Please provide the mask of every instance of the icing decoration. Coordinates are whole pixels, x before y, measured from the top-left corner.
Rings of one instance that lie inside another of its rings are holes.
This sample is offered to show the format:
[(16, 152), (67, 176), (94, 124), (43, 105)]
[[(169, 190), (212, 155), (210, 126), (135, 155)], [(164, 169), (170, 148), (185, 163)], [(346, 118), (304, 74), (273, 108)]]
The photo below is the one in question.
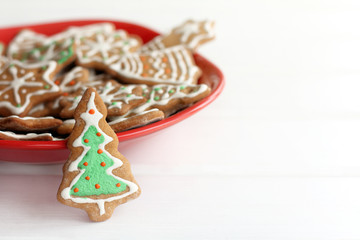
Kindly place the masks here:
[[(167, 105), (171, 100), (176, 99), (181, 99), (192, 98), (208, 90), (209, 88), (206, 84), (194, 85), (186, 85), (186, 87), (194, 90), (188, 93), (181, 91), (185, 89), (184, 86), (172, 85), (160, 84), (162, 85), (155, 85), (152, 89), (148, 98), (147, 102), (144, 103), (135, 108), (134, 108), (129, 111), (125, 115), (117, 117), (112, 117), (109, 123), (110, 126), (125, 120), (130, 116), (140, 114), (144, 114), (148, 112), (153, 109), (158, 111), (157, 107)], [(162, 90), (162, 94), (159, 94), (160, 90)]]
[(53, 137), (50, 133), (43, 133), (39, 134), (35, 133), (19, 134), (7, 131), (0, 131), (0, 139), (2, 138), (1, 135), (4, 135), (13, 140), (37, 140), (42, 138), (47, 141), (53, 141), (64, 140), (62, 139)]
[[(28, 107), (31, 101), (32, 96), (36, 96), (43, 95), (49, 93), (54, 93), (59, 91), (59, 87), (55, 85), (52, 81), (51, 77), (55, 70), (57, 65), (55, 61), (50, 61), (45, 65), (43, 65), (47, 67), (40, 77), (36, 76), (37, 72), (39, 71), (35, 69), (43, 66), (39, 64), (25, 65), (18, 61), (14, 60), (0, 75), (0, 101), (0, 107), (5, 107), (11, 111), (14, 114), (18, 115), (24, 112)], [(25, 88), (32, 90), (30, 91), (19, 91)], [(13, 101), (14, 103), (10, 102)]]
[(129, 37), (124, 30), (118, 30), (118, 31), (106, 34), (99, 32), (95, 33), (91, 36), (86, 37), (82, 36), (76, 40), (78, 47), (76, 53), (80, 64), (85, 64), (93, 62), (98, 62), (106, 64), (109, 64), (120, 58), (124, 53), (133, 52), (139, 47), (141, 43), (138, 38)]
[[(127, 185), (123, 183), (123, 188), (116, 188), (116, 184), (119, 183), (119, 180), (110, 175), (106, 174), (106, 170), (114, 164), (111, 158), (109, 158), (106, 154), (98, 155), (102, 153), (101, 149), (97, 150), (98, 145), (105, 141), (105, 137), (101, 136), (100, 137), (96, 135), (97, 130), (95, 126), (90, 126), (83, 136), (84, 141), (84, 145), (90, 147), (83, 159), (78, 165), (79, 170), (84, 170), (82, 175), (76, 183), (72, 186), (73, 192), (71, 195), (76, 196), (87, 196), (105, 194), (116, 194), (121, 192), (125, 190)], [(94, 191), (93, 186), (97, 183), (101, 184), (101, 191)], [(82, 164), (87, 161), (88, 165), (86, 167)], [(75, 189), (79, 189), (79, 191), (75, 193)], [(90, 179), (85, 179), (87, 175)]]
[(169, 34), (165, 35), (161, 35), (156, 37), (152, 40), (146, 44), (141, 47), (140, 52), (149, 52), (161, 49), (167, 48), (178, 45), (183, 45), (188, 48), (194, 50), (200, 45), (215, 38), (214, 23), (213, 21), (197, 21), (189, 20), (183, 24), (173, 29)]
[(187, 84), (195, 83), (200, 73), (200, 69), (196, 66), (191, 52), (183, 47), (181, 46), (177, 46), (171, 48), (154, 51), (148, 54), (141, 54), (137, 53), (125, 55), (116, 62), (110, 65), (110, 69), (123, 78), (130, 79), (134, 82), (159, 83), (165, 83), (178, 84), (189, 83)]
[[(95, 91), (91, 95), (87, 105), (87, 110), (79, 116), (83, 119), (85, 123), (84, 129), (80, 136), (73, 142), (73, 147), (82, 147), (83, 151), (77, 159), (70, 163), (68, 170), (70, 172), (80, 172), (72, 181), (69, 187), (65, 188), (61, 191), (61, 197), (64, 199), (69, 199), (77, 203), (94, 203), (98, 205), (99, 209), (99, 215), (103, 215), (105, 212), (105, 202), (110, 202), (116, 200), (121, 199), (134, 193), (138, 190), (138, 186), (133, 182), (120, 178), (112, 173), (114, 169), (121, 167), (123, 163), (120, 159), (116, 158), (106, 151), (105, 146), (114, 140), (110, 136), (106, 135), (99, 126), (99, 121), (104, 117), (97, 109), (94, 101), (95, 99)], [(124, 192), (123, 194), (117, 195), (102, 199), (95, 199), (90, 196), (95, 195), (113, 193), (120, 193)], [(118, 190), (106, 181), (110, 181), (115, 187), (118, 182), (122, 185)], [(98, 150), (96, 149), (102, 149), (103, 153), (100, 155), (93, 152)], [(99, 167), (99, 162), (105, 162), (107, 167)], [(79, 192), (75, 193), (74, 191), (75, 185), (79, 188)], [(90, 180), (85, 181), (83, 180), (85, 176), (89, 176)], [(89, 139), (89, 143), (84, 144), (83, 139)], [(89, 113), (91, 109), (95, 111), (93, 115)], [(99, 132), (101, 136), (95, 134)]]

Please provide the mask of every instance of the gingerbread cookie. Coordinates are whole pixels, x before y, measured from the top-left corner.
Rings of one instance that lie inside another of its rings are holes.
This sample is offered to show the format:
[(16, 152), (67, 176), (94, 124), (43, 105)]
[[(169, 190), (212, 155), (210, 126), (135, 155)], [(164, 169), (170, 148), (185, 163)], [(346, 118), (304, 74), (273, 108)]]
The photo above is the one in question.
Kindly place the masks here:
[(196, 66), (191, 51), (181, 46), (171, 48), (153, 51), (154, 52), (139, 54), (140, 53), (127, 54), (109, 66), (108, 73), (122, 80), (123, 82), (135, 84), (144, 84), (153, 85), (162, 83), (171, 84), (195, 84), (200, 76), (202, 71)]
[(41, 34), (36, 33), (29, 30), (24, 30), (20, 32), (10, 44), (8, 48), (8, 58), (18, 60), (26, 64), (34, 64), (32, 63), (44, 64), (50, 61), (57, 61), (57, 72), (75, 60), (75, 44), (73, 38), (60, 38), (56, 40), (52, 38), (49, 38)]
[(61, 119), (56, 119), (52, 117), (32, 118), (34, 117), (23, 117), (23, 118), (16, 116), (8, 116), (10, 117), (0, 118), (0, 130), (20, 131), (21, 132), (42, 132), (50, 130), (55, 128), (61, 125), (62, 123)]
[(117, 151), (118, 140), (116, 135), (106, 121), (106, 107), (99, 96), (94, 89), (89, 88), (85, 93), (75, 112), (76, 125), (68, 139), (67, 145), (71, 153), (63, 168), (63, 172), (64, 176), (58, 191), (57, 197), (60, 202), (67, 205), (85, 210), (88, 214), (90, 219), (94, 221), (104, 221), (111, 217), (113, 211), (118, 205), (126, 202), (139, 196), (140, 190), (131, 172), (128, 160)]
[(153, 51), (167, 48), (179, 45), (183, 45), (190, 50), (194, 51), (201, 45), (215, 38), (214, 25), (214, 21), (198, 21), (188, 20), (183, 24), (179, 26), (174, 28), (169, 34), (157, 36), (152, 40), (146, 44), (141, 47), (140, 52), (149, 52)]
[(109, 123), (110, 127), (116, 132), (119, 132), (139, 127), (144, 126), (151, 123), (162, 120), (165, 116), (163, 112), (157, 109), (151, 109), (146, 111), (140, 112), (132, 112), (123, 116), (110, 118)]
[(58, 77), (55, 81), (55, 84), (59, 86), (62, 92), (72, 93), (79, 89), (82, 85), (84, 83), (88, 81), (89, 75), (89, 71), (83, 67), (77, 66), (62, 76)]
[(97, 32), (93, 34), (88, 36), (81, 35), (76, 38), (77, 48), (77, 64), (81, 66), (88, 67), (101, 70), (105, 70), (107, 66), (117, 60), (122, 56), (127, 53), (136, 52), (140, 47), (143, 41), (137, 36), (129, 35), (123, 30), (119, 30), (111, 33)]
[(61, 139), (55, 138), (49, 133), (44, 133), (38, 134), (34, 133), (22, 134), (17, 134), (12, 132), (6, 131), (0, 131), (0, 140), (7, 140), (34, 141), (46, 141), (63, 140)]
[(64, 121), (63, 121), (62, 125), (59, 126), (56, 130), (57, 133), (61, 135), (67, 135), (71, 133), (73, 128), (75, 124), (75, 119), (68, 119)]
[[(144, 85), (122, 85), (117, 82), (112, 80), (100, 84), (95, 86), (95, 87), (103, 101), (107, 107), (108, 111), (108, 116), (118, 116), (123, 115), (131, 109), (145, 102), (146, 100), (143, 91)], [(76, 107), (80, 101), (83, 93), (82, 91), (78, 91), (77, 93), (65, 98), (60, 104), (64, 107), (63, 108), (60, 113), (60, 116), (64, 118), (71, 118)]]
[(59, 87), (55, 85), (52, 80), (56, 72), (57, 62), (51, 61), (45, 64), (39, 64), (25, 65), (19, 61), (13, 60), (0, 74), (0, 115), (3, 116), (17, 115), (22, 117), (27, 115), (32, 107), (42, 102), (56, 98), (60, 93)]

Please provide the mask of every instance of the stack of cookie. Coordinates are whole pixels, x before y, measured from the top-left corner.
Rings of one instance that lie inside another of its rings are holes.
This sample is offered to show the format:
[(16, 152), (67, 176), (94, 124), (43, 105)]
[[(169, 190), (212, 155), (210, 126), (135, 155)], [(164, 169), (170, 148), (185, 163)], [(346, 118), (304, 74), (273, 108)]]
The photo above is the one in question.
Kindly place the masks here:
[(193, 53), (199, 46), (214, 38), (214, 23), (209, 21), (198, 22), (190, 20), (175, 28), (168, 34), (159, 36), (143, 45), (140, 37), (115, 28), (112, 23), (104, 23), (79, 27), (72, 27), (58, 34), (47, 36), (28, 30), (21, 30), (6, 48), (1, 44), (0, 71), (0, 139), (11, 140), (54, 140), (66, 138), (71, 132), (74, 126), (74, 111), (88, 86), (96, 89), (108, 109), (107, 121), (116, 133), (163, 119), (205, 97), (210, 93), (210, 88), (204, 84), (197, 84), (201, 72), (194, 62)]

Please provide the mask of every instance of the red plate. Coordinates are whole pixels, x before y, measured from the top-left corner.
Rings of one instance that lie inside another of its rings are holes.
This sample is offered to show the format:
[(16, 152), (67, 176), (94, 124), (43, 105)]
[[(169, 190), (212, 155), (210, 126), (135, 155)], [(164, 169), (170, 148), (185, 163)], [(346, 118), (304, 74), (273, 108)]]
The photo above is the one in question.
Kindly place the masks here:
[[(168, 127), (192, 115), (209, 104), (216, 99), (223, 89), (225, 83), (222, 72), (213, 64), (199, 54), (194, 55), (196, 63), (202, 70), (202, 75), (198, 82), (207, 84), (213, 89), (210, 95), (193, 105), (161, 121), (142, 127), (122, 132), (117, 134), (119, 141), (124, 141), (146, 135)], [(0, 160), (5, 161), (28, 163), (55, 163), (64, 162), (67, 158), (69, 154), (65, 140), (59, 141), (14, 141), (0, 140)], [(83, 20), (79, 21), (68, 21), (30, 25), (19, 26), (0, 29), (0, 42), (9, 43), (14, 36), (23, 28), (29, 28), (37, 32), (49, 35), (57, 33), (64, 30), (70, 26), (79, 26), (103, 22), (110, 22), (114, 24), (117, 29), (123, 29), (132, 34), (137, 34), (142, 38), (145, 43), (160, 34), (150, 29), (139, 25), (125, 22), (104, 20)]]

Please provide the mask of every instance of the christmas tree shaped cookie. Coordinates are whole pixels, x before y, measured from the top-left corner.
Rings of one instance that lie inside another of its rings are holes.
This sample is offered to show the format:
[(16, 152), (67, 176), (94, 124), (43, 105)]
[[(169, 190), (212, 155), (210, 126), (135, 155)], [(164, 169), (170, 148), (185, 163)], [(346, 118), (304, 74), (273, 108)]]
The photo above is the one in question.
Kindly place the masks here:
[(89, 88), (84, 94), (74, 114), (76, 123), (74, 129), (69, 137), (67, 145), (71, 153), (63, 168), (64, 177), (59, 188), (57, 198), (63, 204), (83, 209), (87, 212), (91, 220), (96, 221), (103, 221), (111, 217), (113, 211), (117, 205), (124, 203), (139, 196), (140, 190), (130, 170), (130, 166), (126, 158), (117, 151), (118, 141), (117, 136), (107, 123), (105, 119), (107, 114), (106, 107), (99, 96), (94, 89)]

